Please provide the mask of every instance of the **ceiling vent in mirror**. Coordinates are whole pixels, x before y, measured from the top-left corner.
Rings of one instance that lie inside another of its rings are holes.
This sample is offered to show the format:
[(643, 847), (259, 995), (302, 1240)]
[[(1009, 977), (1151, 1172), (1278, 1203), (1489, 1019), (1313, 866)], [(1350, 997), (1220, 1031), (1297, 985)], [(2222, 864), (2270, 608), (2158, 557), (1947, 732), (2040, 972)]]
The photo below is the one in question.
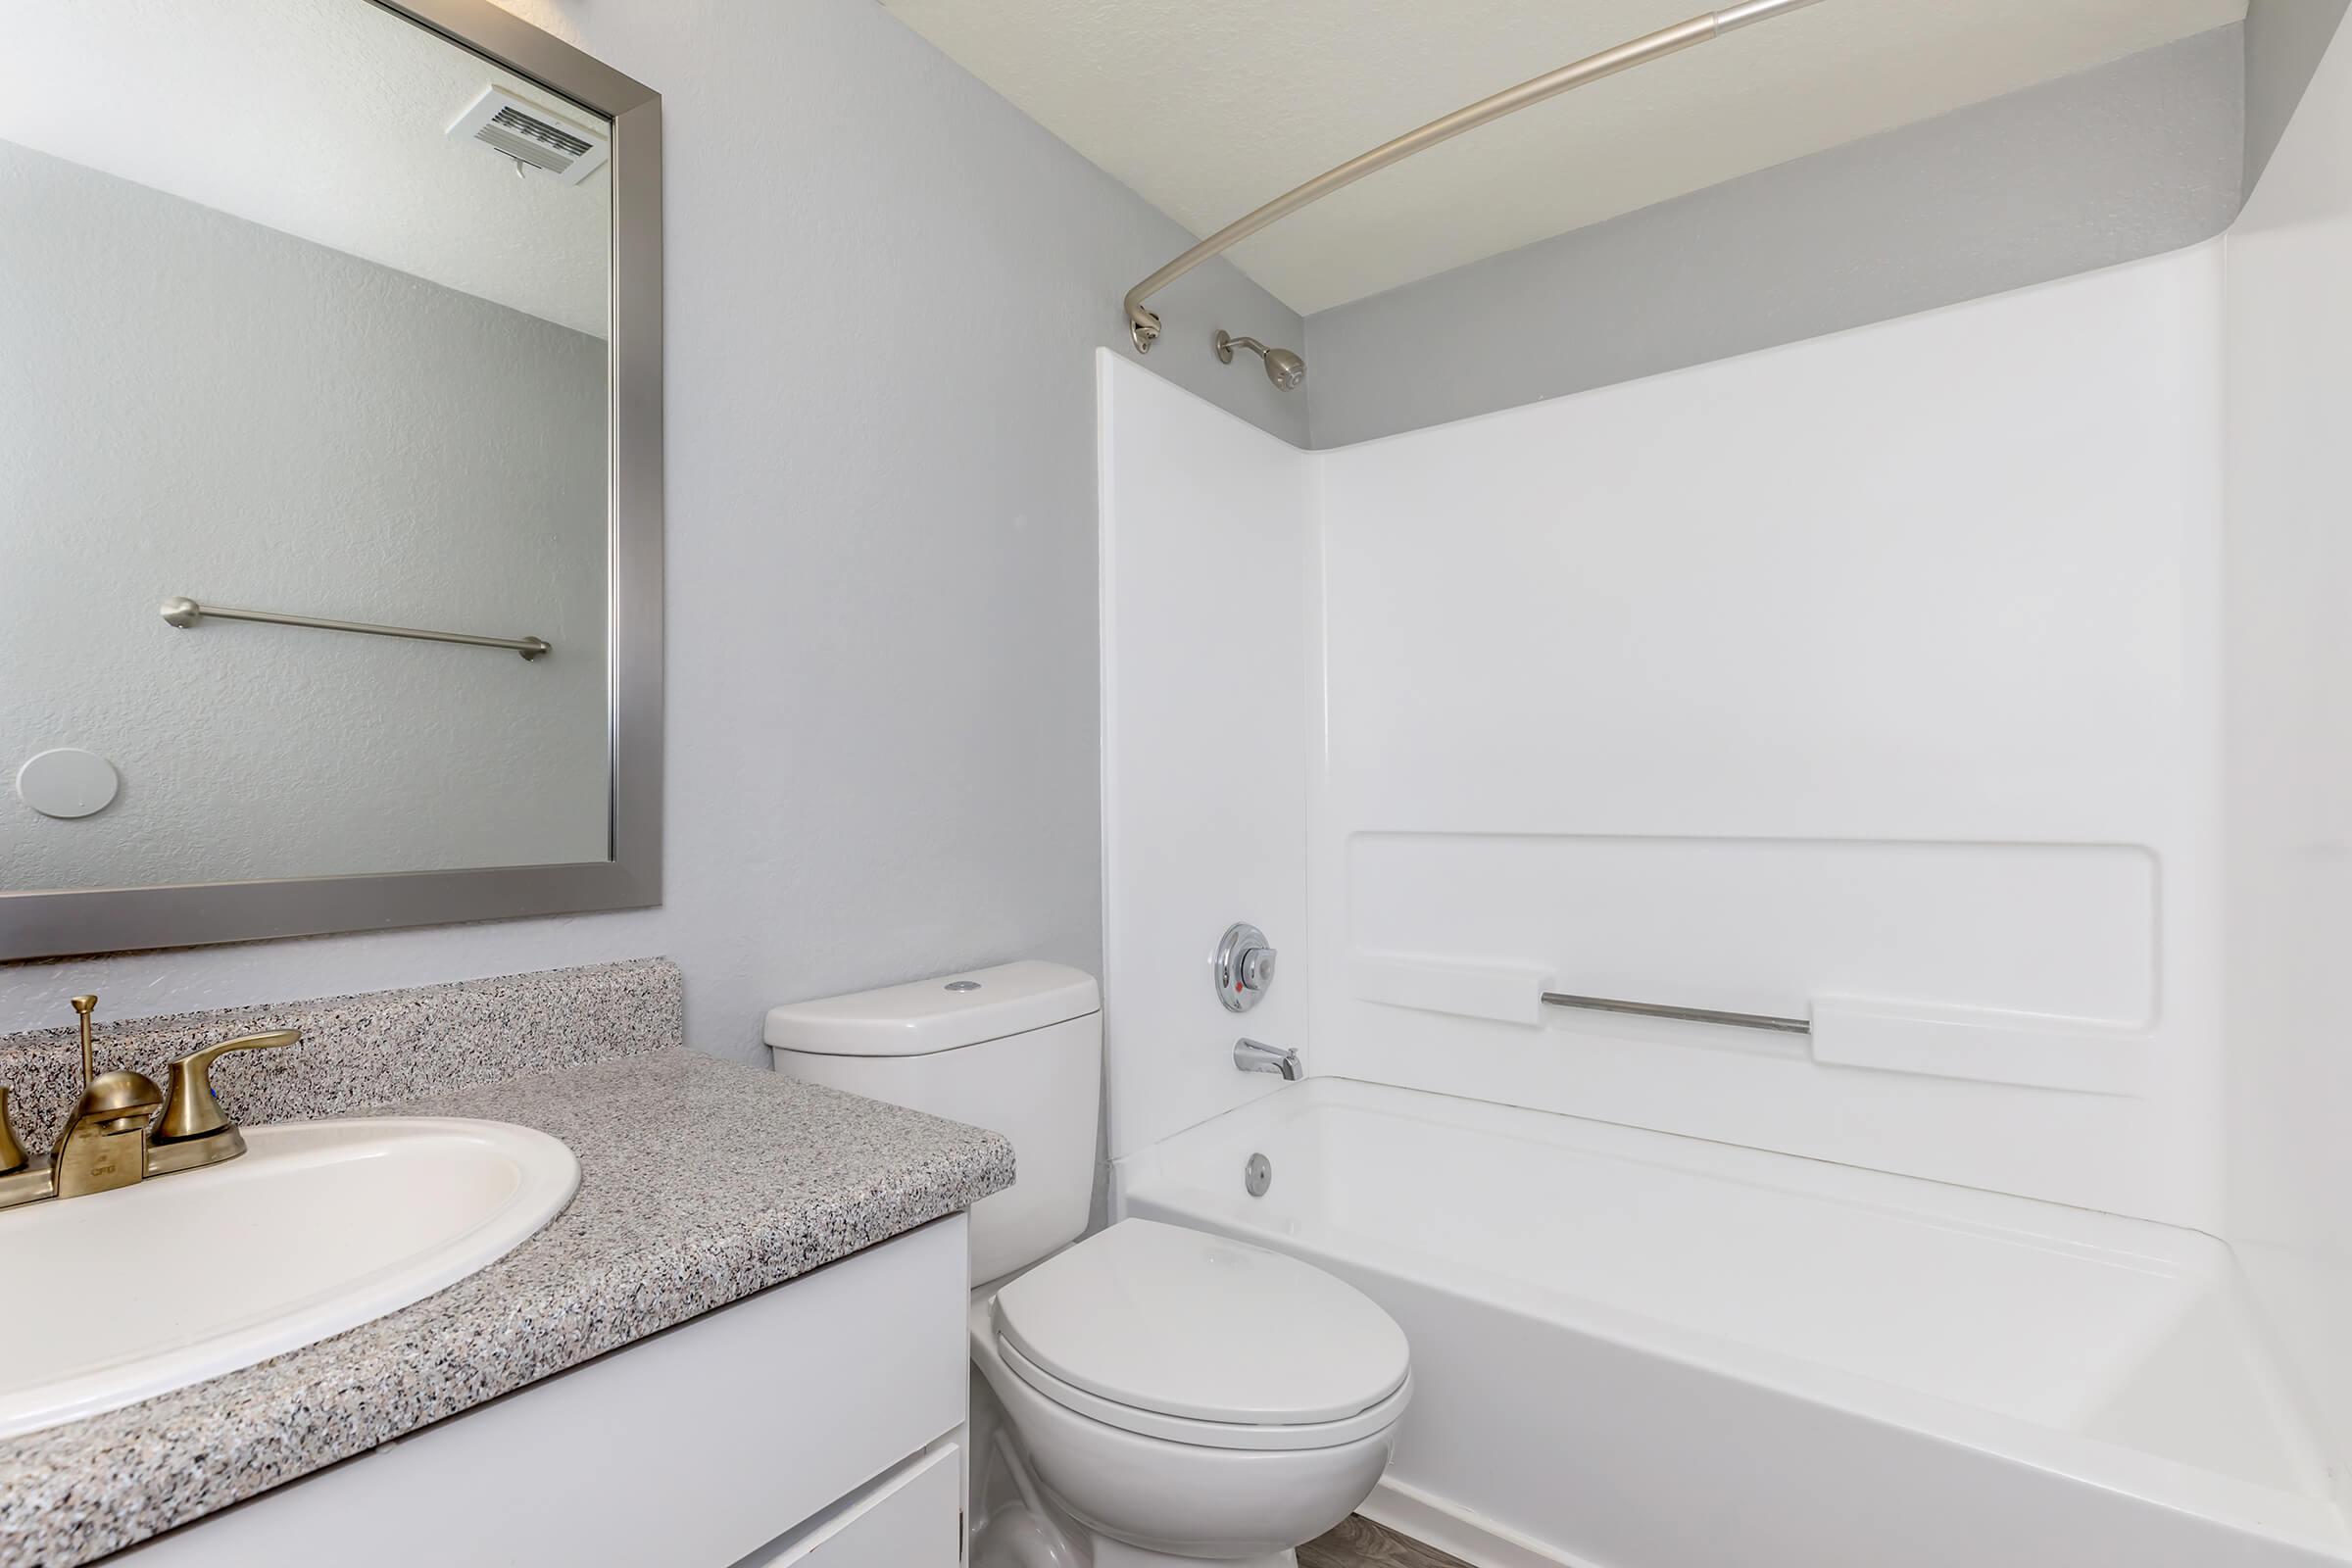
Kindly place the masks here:
[(577, 184), (607, 161), (610, 141), (604, 134), (494, 85), (487, 88), (448, 129), (452, 139), (477, 142), (515, 162), (519, 173), (524, 167), (541, 171), (567, 184)]

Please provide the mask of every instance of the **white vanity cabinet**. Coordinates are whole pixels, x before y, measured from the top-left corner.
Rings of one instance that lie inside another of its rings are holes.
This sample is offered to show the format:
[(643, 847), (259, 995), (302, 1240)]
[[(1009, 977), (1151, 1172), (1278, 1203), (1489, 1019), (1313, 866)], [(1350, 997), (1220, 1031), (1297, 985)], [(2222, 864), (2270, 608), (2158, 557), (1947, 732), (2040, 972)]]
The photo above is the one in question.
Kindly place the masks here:
[(962, 1558), (963, 1437), (967, 1401), (966, 1220), (958, 1213), (495, 1400), (110, 1559), (142, 1568), (951, 1568)]

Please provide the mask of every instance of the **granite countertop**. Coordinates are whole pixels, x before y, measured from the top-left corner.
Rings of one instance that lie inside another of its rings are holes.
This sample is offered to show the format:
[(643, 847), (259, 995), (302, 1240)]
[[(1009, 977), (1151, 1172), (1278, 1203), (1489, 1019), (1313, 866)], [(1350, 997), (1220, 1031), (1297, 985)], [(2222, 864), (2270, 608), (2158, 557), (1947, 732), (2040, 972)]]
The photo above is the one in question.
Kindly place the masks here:
[(581, 1161), (579, 1193), (543, 1231), (486, 1269), (389, 1316), (258, 1365), (66, 1426), (0, 1441), (0, 1568), (65, 1568), (105, 1555), (948, 1214), (1011, 1184), (1012, 1150), (996, 1135), (675, 1048), (586, 1063), (378, 1107), (375, 1113), (477, 1117), (520, 1123), (562, 1138)]

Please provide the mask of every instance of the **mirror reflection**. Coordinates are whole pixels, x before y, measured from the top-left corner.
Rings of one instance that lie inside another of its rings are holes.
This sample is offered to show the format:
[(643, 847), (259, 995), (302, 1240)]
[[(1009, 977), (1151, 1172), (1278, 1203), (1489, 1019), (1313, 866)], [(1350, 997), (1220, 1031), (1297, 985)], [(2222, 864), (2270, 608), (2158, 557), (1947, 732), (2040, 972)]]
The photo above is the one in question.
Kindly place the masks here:
[(610, 857), (608, 360), (612, 128), (597, 116), (366, 0), (215, 0), (196, 8), (130, 0), (22, 0), (0, 67), (0, 891), (104, 888), (593, 861)]

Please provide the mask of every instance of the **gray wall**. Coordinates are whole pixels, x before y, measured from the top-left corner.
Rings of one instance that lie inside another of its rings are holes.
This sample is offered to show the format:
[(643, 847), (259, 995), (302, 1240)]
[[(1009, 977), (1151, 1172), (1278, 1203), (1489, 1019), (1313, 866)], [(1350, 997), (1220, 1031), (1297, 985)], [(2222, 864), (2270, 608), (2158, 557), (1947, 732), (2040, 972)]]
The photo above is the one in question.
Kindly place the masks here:
[[(653, 954), (674, 955), (686, 972), (690, 1039), (702, 1050), (758, 1059), (760, 1013), (768, 1004), (1022, 956), (1100, 965), (1093, 347), (1121, 340), (1120, 295), (1190, 238), (867, 0), (511, 0), (514, 9), (664, 92), (666, 125), (669, 704), (666, 905), (657, 910), (137, 956), (0, 970), (0, 1028), (58, 1021), (71, 991), (98, 990), (106, 1016), (307, 996)], [(1298, 318), (1222, 265), (1194, 275), (1155, 302), (1170, 319), (1298, 341)], [(1223, 367), (1170, 339), (1151, 368), (1297, 441), (1305, 412), (1250, 366)]]
[(1314, 446), (1337, 446), (1811, 337), (2176, 248), (2217, 234), (2236, 213), (2240, 195), (2243, 67), (2240, 27), (2231, 26), (1760, 172), (1313, 316), (1307, 323)]
[[(124, 781), (115, 805), (87, 819), (52, 820), (0, 791), (0, 890), (109, 886), (598, 859), (608, 853), (604, 345), (600, 339), (117, 177), (0, 141), (0, 777), (48, 747), (80, 746), (113, 760)], [(157, 609), (171, 596), (303, 613), (550, 640), (555, 651), (532, 662), (489, 650), (225, 623), (174, 631)]]
[(2352, 0), (2249, 0), (2244, 32), (2245, 110), (2244, 189), (2250, 194), (2269, 162)]

